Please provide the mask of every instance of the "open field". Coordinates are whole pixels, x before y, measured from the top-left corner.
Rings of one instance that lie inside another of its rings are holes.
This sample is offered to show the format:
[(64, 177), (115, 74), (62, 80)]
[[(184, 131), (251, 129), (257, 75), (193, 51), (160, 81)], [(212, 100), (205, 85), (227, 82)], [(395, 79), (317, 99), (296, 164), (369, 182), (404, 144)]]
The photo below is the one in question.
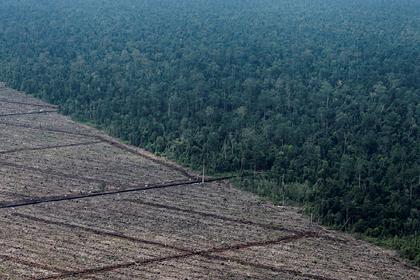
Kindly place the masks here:
[(94, 129), (75, 123), (56, 112), (57, 108), (4, 87), (0, 92), (0, 249), (0, 279), (242, 279), (420, 279), (420, 271), (397, 258), (394, 253), (355, 239), (345, 234), (328, 230), (312, 223), (293, 207), (278, 207), (261, 201), (254, 196), (234, 189), (223, 180), (201, 184), (199, 178), (191, 172), (142, 150), (122, 144)]

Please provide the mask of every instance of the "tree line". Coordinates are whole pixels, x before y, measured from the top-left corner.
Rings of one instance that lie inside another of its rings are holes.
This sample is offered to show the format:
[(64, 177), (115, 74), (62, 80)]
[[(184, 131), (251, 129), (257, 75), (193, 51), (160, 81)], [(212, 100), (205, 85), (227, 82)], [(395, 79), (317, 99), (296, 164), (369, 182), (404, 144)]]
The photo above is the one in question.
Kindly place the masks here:
[(61, 106), (63, 112), (83, 121), (88, 121), (118, 137), (199, 170), (203, 164), (213, 173), (251, 173), (259, 174), (236, 182), (242, 187), (278, 202), (284, 201), (301, 203), (323, 223), (362, 234), (399, 248), (408, 257), (420, 264), (420, 246), (418, 240), (420, 209), (419, 127), (420, 109), (420, 2), (411, 0), (385, 2), (377, 0), (360, 1), (246, 0), (184, 0), (176, 1), (164, 0), (146, 1), (124, 0), (65, 1), (3, 0), (0, 10), (0, 79), (13, 86)]

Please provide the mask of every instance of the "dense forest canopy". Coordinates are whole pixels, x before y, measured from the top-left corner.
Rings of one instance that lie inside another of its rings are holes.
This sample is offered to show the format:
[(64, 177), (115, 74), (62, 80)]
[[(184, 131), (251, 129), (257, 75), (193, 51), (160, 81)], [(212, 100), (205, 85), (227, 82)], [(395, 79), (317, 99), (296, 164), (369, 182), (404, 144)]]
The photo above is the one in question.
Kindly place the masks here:
[[(411, 236), (417, 241), (420, 228), (420, 146), (419, 142), (420, 100), (420, 1), (416, 0), (211, 0), (72, 0), (0, 0), (0, 79), (15, 87), (60, 105), (63, 111), (78, 119), (91, 122), (130, 142), (194, 167), (204, 165), (213, 172), (264, 171), (263, 175), (242, 182), (245, 188), (277, 200), (285, 198), (305, 203), (326, 224), (343, 226), (350, 230), (381, 238)], [(420, 249), (417, 243), (405, 253), (420, 263)]]

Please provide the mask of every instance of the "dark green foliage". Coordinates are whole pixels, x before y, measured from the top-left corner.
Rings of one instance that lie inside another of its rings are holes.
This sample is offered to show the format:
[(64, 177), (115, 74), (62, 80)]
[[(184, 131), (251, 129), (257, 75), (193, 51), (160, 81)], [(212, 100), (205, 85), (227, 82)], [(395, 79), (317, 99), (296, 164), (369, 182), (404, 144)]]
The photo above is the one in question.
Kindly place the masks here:
[[(69, 1), (1, 0), (0, 12), (0, 80), (61, 106), (64, 112), (84, 121), (89, 121), (123, 139), (196, 168), (204, 164), (213, 172), (268, 171), (263, 179), (246, 183), (246, 188), (278, 201), (283, 199), (285, 185), (289, 186), (286, 199), (305, 202), (322, 222), (378, 238), (415, 235), (420, 231), (420, 172), (419, 168), (420, 68), (420, 2), (416, 0), (387, 1), (373, 0), (338, 1), (274, 0), (143, 0), (77, 0)], [(418, 251), (407, 256), (418, 258)]]
[(368, 237), (366, 239), (379, 245), (392, 248), (399, 250), (402, 256), (408, 259), (412, 260), (412, 262), (418, 266), (420, 266), (420, 235), (410, 235), (402, 237), (397, 237), (397, 236), (390, 238), (383, 239)]

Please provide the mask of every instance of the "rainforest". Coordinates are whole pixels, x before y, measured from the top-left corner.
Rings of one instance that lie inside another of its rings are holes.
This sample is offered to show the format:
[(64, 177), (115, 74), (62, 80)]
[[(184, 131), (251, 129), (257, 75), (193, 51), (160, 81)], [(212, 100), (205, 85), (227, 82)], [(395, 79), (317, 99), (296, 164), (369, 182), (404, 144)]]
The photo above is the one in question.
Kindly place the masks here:
[(62, 112), (77, 120), (91, 124), (114, 136), (197, 170), (204, 169), (207, 174), (242, 174), (233, 184), (280, 204), (285, 203), (300, 205), (319, 222), (334, 228), (350, 232), (384, 245), (399, 249), (404, 256), (416, 263), (420, 264), (420, 130), (420, 2), (415, 0), (388, 1), (372, 0), (313, 0), (212, 0), (142, 0), (82, 0), (65, 1), (27, 0), (0, 0), (0, 80), (13, 88), (24, 91), (60, 107)]

